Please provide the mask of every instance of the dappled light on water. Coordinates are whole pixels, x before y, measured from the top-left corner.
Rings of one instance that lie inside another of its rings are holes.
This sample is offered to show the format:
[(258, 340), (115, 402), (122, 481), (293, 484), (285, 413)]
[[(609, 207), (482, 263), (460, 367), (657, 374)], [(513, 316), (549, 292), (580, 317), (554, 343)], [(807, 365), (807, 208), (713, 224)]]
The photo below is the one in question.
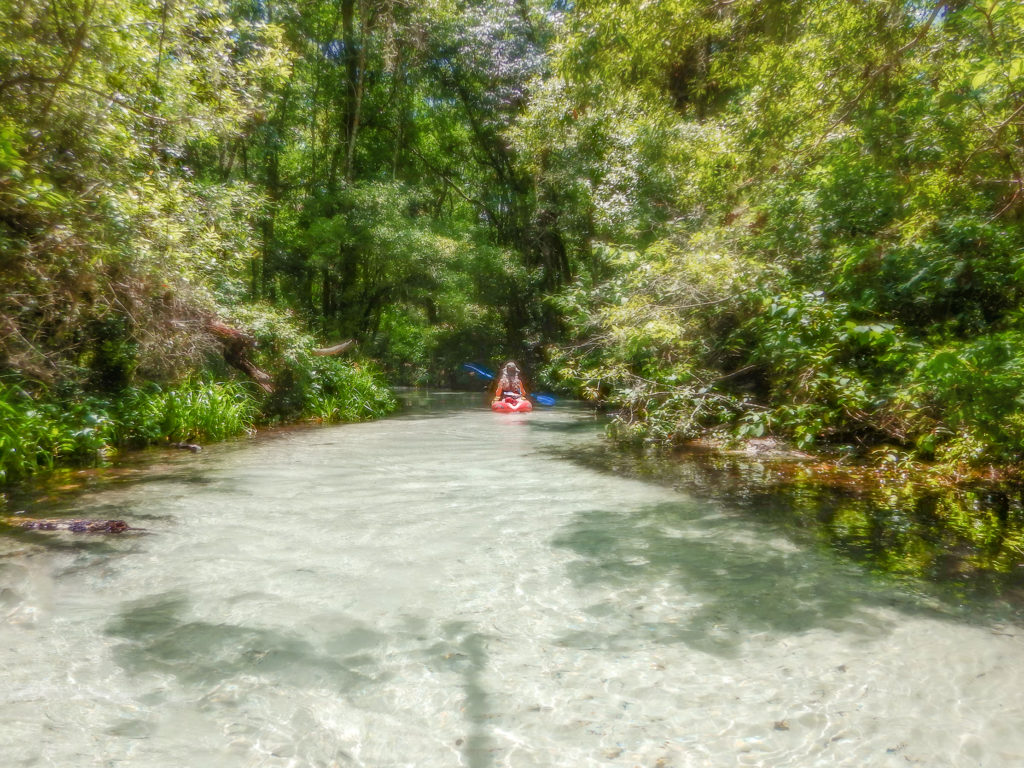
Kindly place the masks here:
[(22, 532), (0, 538), (1, 753), (8, 765), (257, 766), (780, 766), (1017, 766), (1024, 751), (1024, 629), (1014, 602), (998, 590), (976, 593), (970, 606), (926, 581), (898, 581), (873, 572), (873, 561), (842, 558), (802, 521), (805, 512), (753, 507), (770, 496), (683, 482), (603, 453), (593, 416), (567, 405), (522, 416), (494, 415), (479, 398), (447, 395), (387, 421), (280, 433), (175, 459), (172, 466), (60, 499), (46, 514), (119, 516), (145, 535), (77, 538), (69, 533)]

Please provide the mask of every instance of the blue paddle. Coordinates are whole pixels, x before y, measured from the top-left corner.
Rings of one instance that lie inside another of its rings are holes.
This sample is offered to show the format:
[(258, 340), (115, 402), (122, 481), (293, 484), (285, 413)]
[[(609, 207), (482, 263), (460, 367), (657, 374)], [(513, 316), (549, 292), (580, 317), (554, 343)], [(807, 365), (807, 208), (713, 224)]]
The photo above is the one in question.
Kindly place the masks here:
[(468, 363), (464, 363), (463, 368), (486, 379), (494, 379), (494, 374), (483, 367)]
[[(463, 368), (482, 377), (490, 380), (494, 378), (494, 374), (485, 368), (469, 363), (464, 363)], [(535, 394), (531, 396), (539, 403), (546, 406), (555, 406), (556, 400), (553, 396), (546, 394)]]

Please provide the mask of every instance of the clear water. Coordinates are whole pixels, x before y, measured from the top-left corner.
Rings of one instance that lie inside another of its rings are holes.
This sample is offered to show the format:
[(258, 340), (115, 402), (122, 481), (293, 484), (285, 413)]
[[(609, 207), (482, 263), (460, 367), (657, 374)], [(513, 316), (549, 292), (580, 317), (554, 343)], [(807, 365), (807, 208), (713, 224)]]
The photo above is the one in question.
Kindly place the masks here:
[(437, 396), (418, 410), (382, 422), (295, 431), (179, 457), (138, 482), (93, 490), (65, 507), (78, 516), (120, 517), (148, 532), (118, 537), (36, 533), (0, 538), (0, 763), (4, 766), (636, 766), (1020, 766), (1024, 759), (1024, 627), (992, 606), (965, 609), (868, 575), (863, 570), (714, 501), (574, 462), (568, 457), (598, 440), (592, 417), (566, 407), (521, 416), (493, 415), (473, 399)]

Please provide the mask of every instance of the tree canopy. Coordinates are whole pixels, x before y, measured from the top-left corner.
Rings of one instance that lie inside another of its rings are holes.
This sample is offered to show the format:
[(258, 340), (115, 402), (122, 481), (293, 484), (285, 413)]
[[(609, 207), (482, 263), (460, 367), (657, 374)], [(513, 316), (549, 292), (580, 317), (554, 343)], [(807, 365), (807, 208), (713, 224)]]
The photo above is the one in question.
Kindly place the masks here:
[(4, 375), (49, 390), (69, 384), (111, 394), (143, 382), (172, 383), (211, 365), (211, 317), (243, 326), (275, 348), (275, 336), (308, 331), (325, 343), (352, 337), (395, 383), (455, 384), (460, 362), (520, 357), (538, 376), (615, 409), (623, 438), (674, 444), (712, 429), (737, 436), (781, 435), (803, 445), (893, 443), (919, 455), (969, 463), (1024, 460), (1024, 94), (1024, 6), (1012, 0), (838, 3), (825, 0), (418, 0), (153, 0), (7, 0), (0, 5), (0, 334)]

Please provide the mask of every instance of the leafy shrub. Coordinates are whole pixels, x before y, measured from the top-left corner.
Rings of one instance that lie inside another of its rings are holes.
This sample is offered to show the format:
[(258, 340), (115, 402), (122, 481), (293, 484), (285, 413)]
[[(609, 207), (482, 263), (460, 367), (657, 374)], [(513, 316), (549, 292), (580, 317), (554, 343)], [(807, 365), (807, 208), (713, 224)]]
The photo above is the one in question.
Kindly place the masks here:
[(393, 411), (397, 404), (392, 394), (382, 382), (381, 377), (372, 368), (330, 358), (318, 358), (310, 368), (308, 386), (305, 391), (304, 413), (314, 418), (327, 422), (350, 421), (363, 421), (379, 417)]
[(31, 394), (17, 383), (0, 383), (0, 482), (10, 481), (62, 463), (93, 463), (113, 455), (119, 448), (157, 443), (166, 440), (220, 440), (253, 430), (259, 415), (258, 404), (245, 385), (235, 382), (217, 382), (189, 379), (174, 388), (164, 389), (154, 385), (124, 391), (115, 401), (79, 392), (58, 395), (47, 391)]
[(251, 431), (259, 419), (259, 406), (247, 386), (236, 382), (215, 382), (196, 379), (189, 379), (176, 387), (164, 390), (157, 385), (125, 392), (118, 406), (118, 444), (150, 443), (165, 439), (176, 441), (207, 440), (216, 441)]
[(256, 345), (254, 360), (273, 376), (275, 389), (261, 404), (264, 419), (276, 421), (312, 418), (324, 421), (357, 421), (383, 416), (395, 409), (397, 404), (381, 376), (371, 364), (315, 355), (310, 351), (316, 346), (311, 335), (300, 330), (298, 321), (292, 313), (262, 304), (237, 307), (234, 313), (238, 323), (253, 335)]

